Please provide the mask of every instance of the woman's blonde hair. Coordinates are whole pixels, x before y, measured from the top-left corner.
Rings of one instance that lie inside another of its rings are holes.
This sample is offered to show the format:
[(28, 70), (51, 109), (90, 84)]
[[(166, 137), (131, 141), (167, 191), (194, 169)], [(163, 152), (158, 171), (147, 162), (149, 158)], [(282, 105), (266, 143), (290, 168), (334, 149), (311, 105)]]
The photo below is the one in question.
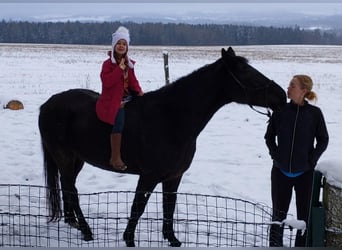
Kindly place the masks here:
[(308, 90), (305, 96), (303, 97), (311, 101), (317, 101), (317, 96), (315, 92), (313, 91), (312, 90), (313, 86), (313, 82), (310, 76), (306, 75), (294, 75), (293, 77), (297, 79), (300, 83), (302, 89), (304, 89)]

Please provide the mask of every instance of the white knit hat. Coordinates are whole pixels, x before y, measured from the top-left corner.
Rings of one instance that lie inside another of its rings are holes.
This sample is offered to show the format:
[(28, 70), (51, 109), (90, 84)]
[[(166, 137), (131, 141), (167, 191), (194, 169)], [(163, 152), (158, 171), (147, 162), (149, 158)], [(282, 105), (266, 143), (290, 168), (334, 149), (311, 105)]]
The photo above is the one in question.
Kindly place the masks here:
[(130, 42), (130, 38), (129, 31), (126, 27), (122, 26), (120, 26), (112, 35), (112, 58), (111, 58), (113, 63), (115, 63), (114, 54), (114, 48), (118, 41), (122, 39), (124, 39), (127, 43), (127, 50)]
[(127, 42), (127, 46), (129, 46), (130, 40), (129, 30), (126, 28), (122, 26), (120, 26), (116, 31), (116, 32), (112, 34), (112, 45), (113, 49), (114, 47), (119, 40), (123, 39)]

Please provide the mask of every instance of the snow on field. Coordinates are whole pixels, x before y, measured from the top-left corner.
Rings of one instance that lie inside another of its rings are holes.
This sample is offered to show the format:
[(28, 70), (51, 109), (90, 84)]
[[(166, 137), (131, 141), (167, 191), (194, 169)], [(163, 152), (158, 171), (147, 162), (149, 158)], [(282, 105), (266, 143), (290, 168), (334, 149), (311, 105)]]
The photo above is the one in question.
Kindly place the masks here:
[[(45, 45), (19, 44), (0, 44), (0, 106), (5, 105), (9, 99), (17, 99), (23, 102), (25, 109), (16, 111), (0, 108), (0, 164), (1, 170), (0, 183), (44, 185), (42, 153), (40, 143), (40, 137), (37, 123), (40, 105), (55, 93), (73, 88), (87, 88), (100, 91), (101, 85), (99, 75), (102, 62), (107, 58), (106, 53), (110, 46)], [(266, 127), (267, 118), (253, 111), (248, 106), (232, 103), (219, 110), (198, 138), (197, 152), (190, 168), (184, 175), (178, 191), (183, 192), (237, 197), (265, 204), (271, 206), (270, 191), (270, 179), (271, 161), (263, 138)], [(341, 161), (339, 157), (342, 146), (342, 137), (340, 128), (342, 120), (342, 60), (339, 55), (342, 48), (337, 46), (234, 46), (237, 54), (247, 57), (253, 66), (285, 88), (293, 74), (308, 74), (314, 79), (314, 90), (318, 95), (317, 105), (321, 108), (325, 116), (330, 136), (330, 144), (319, 162), (319, 167), (334, 185), (341, 187), (342, 180)], [(138, 47), (130, 46), (130, 56), (137, 61), (135, 71), (145, 92), (154, 90), (164, 85), (163, 56), (164, 51), (169, 51), (169, 63), (171, 81), (190, 73), (194, 70), (219, 58), (221, 47)], [(98, 169), (86, 164), (77, 179), (77, 186), (80, 193), (95, 192), (114, 190), (135, 190), (138, 176), (113, 173)], [(294, 202), (290, 210), (294, 214)], [(159, 185), (156, 190), (161, 190)]]

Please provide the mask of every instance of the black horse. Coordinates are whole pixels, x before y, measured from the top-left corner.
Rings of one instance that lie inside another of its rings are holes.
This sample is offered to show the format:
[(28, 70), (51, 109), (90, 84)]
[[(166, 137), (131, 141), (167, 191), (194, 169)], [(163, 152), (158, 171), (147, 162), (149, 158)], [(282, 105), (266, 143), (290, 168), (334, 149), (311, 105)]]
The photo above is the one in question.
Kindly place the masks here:
[[(218, 109), (231, 102), (253, 105), (274, 109), (286, 103), (286, 94), (281, 87), (252, 67), (244, 57), (237, 56), (231, 47), (227, 50), (222, 49), (222, 57), (213, 63), (205, 66), (184, 77), (179, 79), (173, 83), (134, 99), (125, 105), (125, 124), (122, 143), (122, 157), (128, 168), (124, 173), (140, 175), (138, 182), (129, 220), (123, 236), (127, 246), (134, 246), (134, 233), (139, 219), (143, 212), (151, 193), (158, 183), (162, 183), (163, 197), (163, 224), (162, 231), (164, 238), (168, 240), (171, 246), (180, 246), (181, 242), (175, 237), (173, 226), (173, 217), (176, 201), (176, 193), (184, 172), (189, 168), (195, 153), (197, 137)], [(62, 213), (59, 186), (60, 180), (62, 191), (64, 215), (65, 222), (80, 229), (85, 240), (93, 240), (91, 230), (84, 217), (79, 204), (77, 190), (75, 186), (76, 179), (85, 162), (105, 170), (115, 171), (109, 164), (110, 154), (110, 139), (111, 125), (102, 122), (96, 117), (95, 106), (99, 94), (90, 90), (80, 89), (73, 89), (54, 95), (45, 103), (41, 106), (39, 118), (39, 127), (41, 135), (44, 158), (45, 173), (51, 220), (61, 219)]]

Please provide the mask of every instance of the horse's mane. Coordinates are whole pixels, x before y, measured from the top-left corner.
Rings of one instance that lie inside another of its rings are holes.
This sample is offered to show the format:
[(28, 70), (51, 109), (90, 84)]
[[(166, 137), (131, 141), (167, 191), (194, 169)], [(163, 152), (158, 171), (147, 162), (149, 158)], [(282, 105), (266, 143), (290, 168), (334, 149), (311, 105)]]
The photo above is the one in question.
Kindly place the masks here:
[(214, 63), (205, 65), (201, 67), (186, 75), (181, 77), (169, 84), (147, 93), (153, 96), (157, 95), (161, 97), (167, 97), (168, 94), (173, 91), (187, 91), (184, 89), (189, 88), (189, 89), (193, 88), (193, 86), (188, 84), (187, 85), (183, 84), (186, 83), (193, 82), (194, 84), (195, 85), (200, 83), (200, 79), (203, 74), (209, 70), (217, 66), (217, 61)]
[[(190, 88), (189, 92), (196, 84), (200, 84), (201, 80), (203, 76), (207, 71), (211, 70), (219, 65), (223, 59), (221, 58), (219, 59), (213, 63), (205, 65), (201, 67), (186, 75), (179, 78), (170, 84), (163, 86), (158, 89), (145, 93), (152, 96), (157, 96), (163, 98), (167, 98), (170, 92), (175, 91), (186, 91), (186, 88)], [(240, 56), (234, 56), (229, 63), (230, 67), (234, 65), (243, 64), (248, 64), (248, 60), (244, 57)], [(185, 86), (184, 82), (188, 83), (191, 82), (195, 85), (189, 85), (189, 84)]]
[(229, 64), (230, 66), (242, 64), (248, 64), (249, 62), (250, 61), (246, 58), (242, 56), (235, 56), (231, 58), (229, 62)]

